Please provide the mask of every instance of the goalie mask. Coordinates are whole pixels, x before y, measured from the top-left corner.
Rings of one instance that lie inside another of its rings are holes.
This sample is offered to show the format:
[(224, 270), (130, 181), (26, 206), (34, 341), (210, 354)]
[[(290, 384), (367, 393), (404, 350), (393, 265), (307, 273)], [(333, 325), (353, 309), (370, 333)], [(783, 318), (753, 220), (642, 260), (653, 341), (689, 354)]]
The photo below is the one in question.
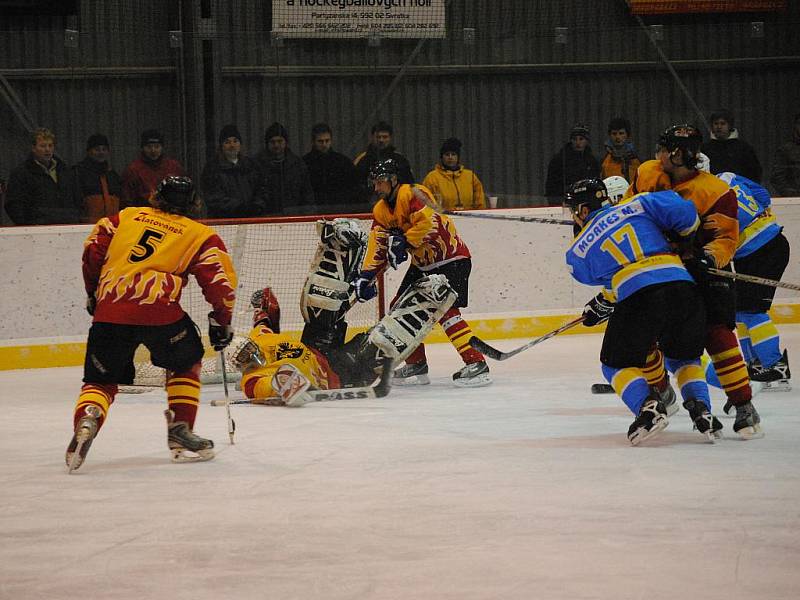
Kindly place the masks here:
[(254, 327), (262, 324), (267, 326), (275, 333), (280, 333), (280, 307), (277, 299), (270, 287), (266, 287), (261, 290), (257, 290), (251, 297), (251, 305), (254, 309), (253, 322)]
[(603, 207), (611, 203), (605, 184), (601, 180), (592, 178), (582, 180), (572, 184), (568, 188), (565, 194), (564, 203), (570, 210), (573, 215), (581, 217), (581, 209), (584, 207), (588, 208), (588, 213), (590, 214)]
[(192, 180), (188, 177), (178, 176), (169, 176), (162, 180), (157, 187), (153, 196), (152, 203), (154, 207), (169, 213), (191, 216), (196, 211), (197, 205), (196, 197)]
[(683, 161), (683, 165), (690, 169), (695, 169), (698, 161), (698, 155), (703, 139), (701, 132), (694, 126), (686, 124), (672, 125), (660, 135), (658, 142), (658, 146), (666, 149), (669, 153), (673, 164), (676, 164), (674, 159), (682, 154)]

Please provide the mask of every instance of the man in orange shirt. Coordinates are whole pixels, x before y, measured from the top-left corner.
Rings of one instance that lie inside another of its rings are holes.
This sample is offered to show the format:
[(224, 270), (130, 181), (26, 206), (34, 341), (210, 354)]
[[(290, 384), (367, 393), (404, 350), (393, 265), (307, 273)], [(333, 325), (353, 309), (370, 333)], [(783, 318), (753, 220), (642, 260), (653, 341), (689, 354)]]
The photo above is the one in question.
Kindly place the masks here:
[(100, 219), (84, 244), (83, 276), (87, 293), (87, 311), (94, 316), (87, 343), (83, 383), (73, 414), (74, 433), (65, 455), (70, 472), (81, 466), (94, 439), (105, 420), (120, 384), (131, 384), (134, 377), (134, 353), (141, 343), (149, 349), (153, 365), (166, 369), (168, 444), (175, 462), (213, 459), (213, 442), (192, 432), (199, 403), (201, 361), (204, 351), (197, 327), (179, 304), (182, 289), (190, 273), (195, 277), (212, 309), (209, 315), (209, 338), (215, 349), (222, 350), (232, 339), (231, 319), (237, 281), (231, 260), (223, 242), (211, 228), (193, 220), (200, 203), (190, 178), (173, 176), (164, 179), (150, 199), (151, 207), (128, 207), (116, 215)]

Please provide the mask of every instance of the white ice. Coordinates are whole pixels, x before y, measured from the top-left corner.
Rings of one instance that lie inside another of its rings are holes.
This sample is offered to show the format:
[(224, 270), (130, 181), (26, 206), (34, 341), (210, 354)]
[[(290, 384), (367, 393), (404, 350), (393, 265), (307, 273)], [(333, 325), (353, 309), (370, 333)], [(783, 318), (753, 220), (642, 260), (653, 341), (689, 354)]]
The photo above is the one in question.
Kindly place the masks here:
[[(683, 409), (661, 437), (633, 448), (624, 436), (633, 417), (615, 395), (590, 395), (590, 384), (602, 381), (597, 358), (601, 336), (559, 336), (508, 361), (491, 363), (494, 385), (479, 389), (456, 389), (449, 382), (460, 361), (450, 345), (429, 346), (433, 384), (420, 388), (395, 388), (387, 399), (318, 403), (297, 409), (235, 405), (236, 445), (227, 443), (225, 409), (209, 407), (208, 400), (223, 397), (221, 386), (206, 387), (196, 430), (216, 441), (218, 456), (209, 463), (172, 464), (166, 447), (163, 392), (119, 396), (83, 467), (73, 475), (66, 474), (63, 457), (71, 432), (71, 413), (81, 378), (80, 368), (0, 372), (3, 412), (0, 436), (0, 599), (326, 599), (505, 599), (797, 599), (800, 593), (800, 393), (762, 393), (754, 400), (763, 418), (765, 439), (741, 442), (732, 432), (732, 419), (724, 418), (725, 438), (711, 445), (693, 430)], [(800, 325), (780, 327), (792, 360), (800, 343)], [(507, 350), (527, 340), (506, 340), (495, 344)], [(714, 394), (716, 412), (721, 413), (721, 394)]]

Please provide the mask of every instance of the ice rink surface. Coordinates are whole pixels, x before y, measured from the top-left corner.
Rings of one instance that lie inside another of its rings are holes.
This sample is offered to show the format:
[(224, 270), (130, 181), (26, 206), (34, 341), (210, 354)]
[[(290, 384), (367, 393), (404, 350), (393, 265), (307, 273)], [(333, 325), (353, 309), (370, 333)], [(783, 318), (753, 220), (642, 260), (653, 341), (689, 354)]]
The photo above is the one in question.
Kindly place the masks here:
[[(67, 476), (62, 456), (71, 434), (71, 414), (82, 376), (79, 368), (0, 372), (3, 412), (0, 440), (0, 599), (214, 599), (339, 600), (378, 599), (518, 600), (591, 599), (797, 599), (800, 595), (800, 387), (788, 393), (762, 393), (755, 399), (767, 437), (741, 442), (732, 431), (732, 419), (723, 417), (725, 438), (712, 445), (694, 431), (682, 409), (660, 437), (634, 449), (624, 435), (633, 417), (615, 395), (590, 395), (590, 384), (602, 381), (597, 358), (601, 336), (560, 336), (504, 362), (491, 363), (494, 385), (478, 389), (454, 389), (449, 377), (461, 364), (451, 345), (430, 346), (431, 386), (395, 389), (384, 399), (315, 403), (299, 409), (250, 406), (231, 407), (238, 426), (235, 446), (227, 444), (225, 409), (207, 406), (210, 399), (223, 397), (222, 386), (206, 386), (195, 430), (217, 442), (217, 459), (207, 463), (172, 464), (166, 445), (164, 392), (119, 396), (82, 469)], [(800, 325), (780, 327), (794, 370), (800, 374)], [(505, 340), (494, 344), (508, 350), (528, 340)], [(715, 411), (721, 416), (721, 393), (714, 393)]]

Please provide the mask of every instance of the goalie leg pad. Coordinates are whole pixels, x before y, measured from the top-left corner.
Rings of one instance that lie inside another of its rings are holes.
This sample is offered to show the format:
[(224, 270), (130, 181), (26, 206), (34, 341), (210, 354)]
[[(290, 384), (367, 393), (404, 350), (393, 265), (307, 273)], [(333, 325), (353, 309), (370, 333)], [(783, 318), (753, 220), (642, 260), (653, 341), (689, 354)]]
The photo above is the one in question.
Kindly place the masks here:
[(412, 284), (409, 288), (395, 303), (390, 313), (371, 329), (369, 335), (369, 342), (379, 348), (385, 357), (391, 358), (395, 364), (405, 359), (424, 339), (438, 321), (456, 300), (457, 295), (443, 274), (433, 274), (421, 278)]

